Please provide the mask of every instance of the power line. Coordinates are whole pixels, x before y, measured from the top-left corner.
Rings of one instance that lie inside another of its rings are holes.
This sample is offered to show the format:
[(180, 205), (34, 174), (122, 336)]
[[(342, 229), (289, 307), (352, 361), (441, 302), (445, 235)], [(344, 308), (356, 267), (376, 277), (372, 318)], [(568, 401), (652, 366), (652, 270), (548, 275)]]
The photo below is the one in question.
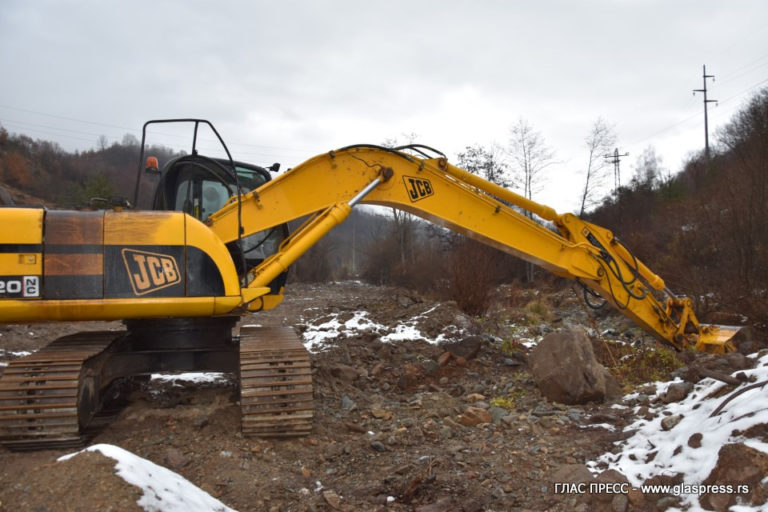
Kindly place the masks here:
[(724, 104), (745, 94), (751, 91), (757, 87), (767, 82), (768, 82), (768, 77), (752, 85), (738, 93), (735, 94), (723, 100), (718, 100), (718, 106)]
[(768, 53), (747, 64), (728, 72), (726, 77), (719, 82), (722, 85), (730, 82), (763, 67), (768, 66), (768, 61), (760, 63), (764, 60), (768, 58)]
[[(0, 104), (0, 109), (5, 109), (67, 121), (123, 130), (136, 136), (140, 135), (140, 130), (123, 126), (58, 115), (29, 109)], [(270, 150), (273, 152), (267, 154), (273, 155), (284, 152), (294, 153), (303, 155), (307, 154), (308, 150), (303, 148), (265, 145), (230, 140), (227, 145), (266, 150)], [(153, 135), (157, 135), (166, 138), (184, 138), (186, 136), (172, 133), (153, 131)], [(35, 125), (40, 126), (53, 130), (59, 130), (76, 133), (79, 131), (69, 129), (43, 125)], [(264, 153), (244, 152), (250, 154), (266, 154)], [(16, 125), (24, 122), (16, 121)], [(34, 126), (33, 123), (25, 123)], [(76, 138), (71, 136), (66, 136), (69, 138)], [(78, 132), (80, 133), (89, 134), (86, 132)]]
[(53, 118), (81, 123), (101, 126), (132, 131), (133, 129), (115, 125), (91, 121), (75, 118), (51, 114), (7, 105), (0, 104), (0, 108), (4, 108), (21, 112), (29, 113), (43, 116)]

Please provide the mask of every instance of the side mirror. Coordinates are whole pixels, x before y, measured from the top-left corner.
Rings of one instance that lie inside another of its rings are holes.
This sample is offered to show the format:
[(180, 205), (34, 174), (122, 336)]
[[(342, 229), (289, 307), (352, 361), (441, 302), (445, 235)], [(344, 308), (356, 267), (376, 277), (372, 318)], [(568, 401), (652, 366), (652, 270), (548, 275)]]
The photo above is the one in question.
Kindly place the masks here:
[(155, 156), (150, 156), (146, 158), (145, 168), (145, 172), (152, 174), (159, 174), (160, 172), (159, 167), (158, 160)]
[(276, 173), (279, 171), (280, 167), (280, 163), (275, 163), (268, 167), (268, 170), (274, 173)]

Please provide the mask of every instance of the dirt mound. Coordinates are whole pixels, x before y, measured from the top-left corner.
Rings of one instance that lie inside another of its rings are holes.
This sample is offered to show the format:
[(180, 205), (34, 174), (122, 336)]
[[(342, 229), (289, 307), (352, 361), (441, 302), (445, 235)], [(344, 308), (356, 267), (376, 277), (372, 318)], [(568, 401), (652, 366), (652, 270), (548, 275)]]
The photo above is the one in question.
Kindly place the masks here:
[(143, 511), (137, 504), (142, 492), (137, 488), (128, 484), (121, 478), (115, 474), (115, 461), (97, 453), (84, 453), (65, 461), (59, 462), (55, 461), (62, 453), (51, 451), (31, 454), (2, 453), (2, 469), (0, 479), (3, 483), (2, 500), (2, 510), (50, 512), (59, 511), (84, 511), (89, 510), (112, 511)]

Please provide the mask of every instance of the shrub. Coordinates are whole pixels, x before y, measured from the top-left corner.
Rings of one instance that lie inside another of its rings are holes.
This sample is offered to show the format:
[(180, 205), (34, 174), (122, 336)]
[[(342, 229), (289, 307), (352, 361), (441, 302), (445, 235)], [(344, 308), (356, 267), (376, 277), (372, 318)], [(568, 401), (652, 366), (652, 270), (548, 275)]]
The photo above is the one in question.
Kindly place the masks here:
[(654, 381), (662, 381), (671, 379), (671, 373), (684, 365), (677, 358), (674, 349), (664, 346), (659, 341), (651, 345), (644, 343), (639, 346), (624, 344), (593, 338), (592, 342), (596, 357), (601, 364), (605, 366), (625, 385), (632, 386)]

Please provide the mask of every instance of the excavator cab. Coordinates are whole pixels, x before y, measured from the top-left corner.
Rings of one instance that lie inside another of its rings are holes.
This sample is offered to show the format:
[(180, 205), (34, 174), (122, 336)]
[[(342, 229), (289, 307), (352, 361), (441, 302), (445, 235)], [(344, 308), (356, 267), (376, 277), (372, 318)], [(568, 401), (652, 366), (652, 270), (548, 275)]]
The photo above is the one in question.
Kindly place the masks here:
[[(151, 208), (157, 211), (169, 210), (182, 211), (203, 222), (207, 221), (211, 214), (219, 210), (233, 197), (238, 196), (238, 188), (242, 194), (253, 190), (270, 181), (271, 176), (268, 170), (256, 165), (194, 154), (175, 158), (167, 163), (160, 172), (160, 176)], [(227, 245), (241, 277), (249, 270), (276, 252), (289, 233), (287, 223), (272, 229), (246, 236)], [(279, 288), (285, 285), (287, 274), (283, 273), (271, 286), (274, 293), (279, 293)], [(277, 170), (279, 164), (274, 164), (269, 170)]]
[(222, 159), (209, 158), (198, 155), (190, 155), (176, 158), (170, 161), (160, 173), (161, 177), (155, 192), (152, 209), (182, 211), (202, 221), (206, 220), (213, 213), (217, 211), (232, 197), (236, 195), (238, 184), (242, 191), (254, 190), (271, 179), (267, 170), (261, 167), (240, 162), (233, 162), (237, 176), (236, 181), (229, 163)]
[[(226, 145), (212, 124), (205, 120), (192, 119), (149, 120), (144, 126), (142, 138), (142, 149), (134, 203), (139, 205), (139, 195), (142, 173), (158, 176), (150, 208), (155, 211), (181, 211), (205, 223), (211, 215), (221, 209), (230, 199), (254, 190), (271, 180), (271, 172), (278, 172), (280, 165), (276, 163), (267, 168), (256, 165), (233, 160)], [(144, 158), (147, 128), (152, 124), (193, 123), (193, 132), (191, 154), (175, 157), (161, 167), (155, 157)], [(289, 236), (287, 223), (272, 229), (243, 237), (227, 245), (240, 277), (246, 276), (248, 271), (276, 252), (284, 239)], [(209, 157), (200, 154), (197, 147), (199, 125), (206, 125), (218, 139), (228, 158)], [(287, 274), (283, 273), (270, 286), (274, 294), (281, 294), (280, 289), (285, 285)]]

